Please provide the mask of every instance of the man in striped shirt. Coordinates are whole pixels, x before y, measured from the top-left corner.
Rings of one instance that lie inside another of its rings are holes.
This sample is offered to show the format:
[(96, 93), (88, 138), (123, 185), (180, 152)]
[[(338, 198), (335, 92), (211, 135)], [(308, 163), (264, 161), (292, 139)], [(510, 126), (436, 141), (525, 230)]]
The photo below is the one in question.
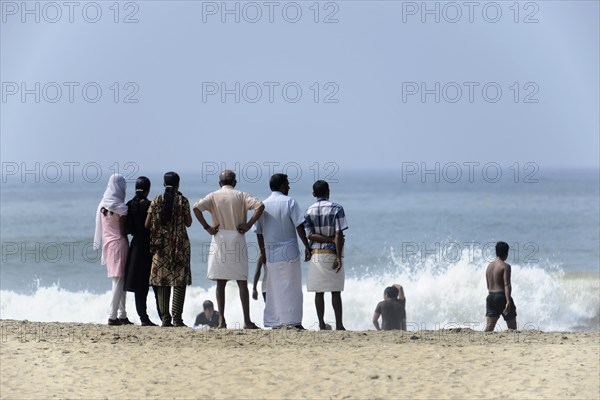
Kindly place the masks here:
[(312, 255), (307, 278), (307, 290), (315, 293), (315, 303), (319, 324), (319, 328), (323, 330), (328, 329), (328, 325), (324, 322), (324, 292), (332, 292), (332, 301), (336, 322), (336, 330), (345, 330), (342, 321), (342, 305), (341, 292), (344, 288), (345, 275), (342, 261), (344, 241), (343, 231), (348, 228), (343, 207), (336, 203), (329, 201), (330, 192), (328, 183), (320, 179), (313, 186), (313, 196), (317, 198), (317, 202), (310, 206), (306, 212), (304, 226), (306, 234), (310, 244)]

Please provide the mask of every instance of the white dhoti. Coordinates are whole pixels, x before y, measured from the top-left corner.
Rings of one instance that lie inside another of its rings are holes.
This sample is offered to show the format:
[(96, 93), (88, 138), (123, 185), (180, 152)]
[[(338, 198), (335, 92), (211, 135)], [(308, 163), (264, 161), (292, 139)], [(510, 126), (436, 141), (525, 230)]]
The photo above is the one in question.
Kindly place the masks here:
[(303, 310), (302, 277), (300, 259), (299, 257), (291, 261), (287, 261), (267, 263), (268, 274), (266, 278), (266, 300), (264, 316), (265, 326), (300, 325), (302, 322)]
[(248, 274), (248, 257), (245, 236), (236, 231), (220, 229), (212, 238), (209, 254), (207, 278), (211, 280), (247, 280)]
[(307, 291), (312, 292), (335, 292), (344, 290), (345, 275), (343, 266), (337, 273), (333, 267), (333, 265), (336, 258), (336, 254), (321, 253), (313, 254), (310, 261), (307, 279)]

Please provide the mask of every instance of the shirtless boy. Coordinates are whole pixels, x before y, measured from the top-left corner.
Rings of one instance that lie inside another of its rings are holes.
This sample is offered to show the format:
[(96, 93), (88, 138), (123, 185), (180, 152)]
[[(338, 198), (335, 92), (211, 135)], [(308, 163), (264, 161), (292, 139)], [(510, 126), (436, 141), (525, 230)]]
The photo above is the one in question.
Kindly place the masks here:
[(516, 314), (516, 307), (511, 296), (511, 265), (505, 262), (508, 256), (509, 246), (506, 242), (498, 242), (496, 245), (496, 252), (497, 258), (488, 265), (486, 272), (487, 287), (489, 292), (486, 301), (486, 323), (485, 332), (492, 332), (501, 314), (508, 325), (508, 329), (517, 329)]

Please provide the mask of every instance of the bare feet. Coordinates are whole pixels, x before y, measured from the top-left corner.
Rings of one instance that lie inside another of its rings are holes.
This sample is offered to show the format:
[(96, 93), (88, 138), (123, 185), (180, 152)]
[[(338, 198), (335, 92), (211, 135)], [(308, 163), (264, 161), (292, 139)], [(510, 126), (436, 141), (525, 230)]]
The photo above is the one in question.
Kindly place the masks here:
[(257, 325), (252, 322), (250, 322), (244, 325), (244, 329), (261, 329), (261, 328), (257, 326)]

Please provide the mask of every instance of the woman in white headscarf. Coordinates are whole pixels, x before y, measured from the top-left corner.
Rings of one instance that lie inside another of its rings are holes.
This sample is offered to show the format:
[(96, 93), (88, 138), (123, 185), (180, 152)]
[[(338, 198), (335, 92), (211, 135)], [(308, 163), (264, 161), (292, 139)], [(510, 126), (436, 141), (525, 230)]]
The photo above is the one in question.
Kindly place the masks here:
[(96, 216), (96, 228), (94, 240), (94, 248), (98, 249), (102, 245), (102, 264), (107, 265), (108, 277), (112, 279), (112, 296), (109, 314), (108, 325), (120, 325), (131, 324), (127, 317), (125, 306), (126, 302), (126, 291), (124, 291), (124, 278), (128, 249), (128, 242), (126, 234), (126, 217), (128, 208), (125, 203), (126, 187), (125, 178), (119, 174), (114, 174), (110, 178), (102, 199), (99, 204)]

